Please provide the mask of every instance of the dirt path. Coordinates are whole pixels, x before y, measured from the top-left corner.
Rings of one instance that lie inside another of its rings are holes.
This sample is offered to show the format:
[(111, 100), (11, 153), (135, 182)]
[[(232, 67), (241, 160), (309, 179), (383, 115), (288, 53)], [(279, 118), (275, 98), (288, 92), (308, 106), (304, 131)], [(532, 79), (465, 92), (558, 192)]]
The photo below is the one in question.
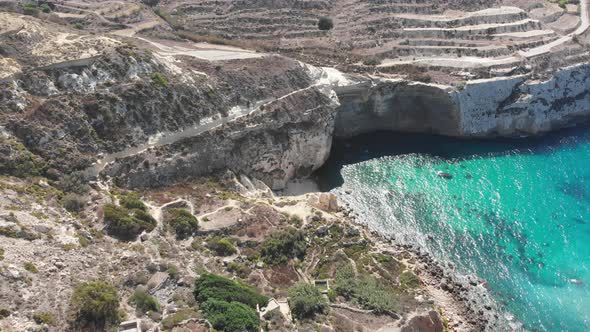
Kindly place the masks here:
[(524, 52), (520, 50), (519, 54), (524, 57), (528, 58), (548, 53), (550, 52), (552, 48), (559, 46), (572, 40), (574, 36), (580, 35), (586, 32), (590, 26), (589, 5), (589, 0), (580, 0), (580, 7), (581, 23), (577, 30), (572, 33), (558, 39), (552, 42), (529, 50)]
[(192, 202), (184, 198), (180, 198), (173, 201), (164, 204), (160, 206), (155, 206), (146, 202), (143, 203), (148, 207), (150, 213), (156, 220), (158, 224), (158, 228), (163, 228), (163, 210), (167, 207), (176, 204), (181, 203), (185, 203), (189, 208), (190, 213), (194, 215), (194, 210), (195, 212), (194, 206)]
[(552, 49), (571, 41), (574, 37), (585, 33), (590, 27), (590, 0), (580, 0), (580, 7), (581, 24), (575, 31), (552, 42), (524, 51), (519, 51), (516, 56), (512, 56), (497, 58), (469, 57), (463, 57), (459, 58), (453, 57), (435, 57), (410, 60), (404, 60), (386, 59), (377, 67), (389, 67), (394, 65), (411, 64), (426, 64), (430, 65), (460, 68), (473, 68), (485, 66), (506, 65), (520, 62), (525, 58), (530, 58), (545, 54), (550, 53)]

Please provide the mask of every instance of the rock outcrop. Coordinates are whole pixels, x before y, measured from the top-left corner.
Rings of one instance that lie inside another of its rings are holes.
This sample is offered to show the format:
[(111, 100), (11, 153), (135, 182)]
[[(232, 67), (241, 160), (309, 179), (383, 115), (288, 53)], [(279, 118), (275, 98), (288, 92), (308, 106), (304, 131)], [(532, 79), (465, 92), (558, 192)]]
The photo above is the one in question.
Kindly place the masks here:
[(469, 81), (461, 88), (454, 88), (449, 86), (410, 82), (403, 80), (365, 80), (355, 84), (336, 89), (341, 103), (335, 125), (335, 136), (340, 137), (349, 137), (378, 130), (386, 130), (437, 134), (460, 137), (506, 137), (534, 135), (574, 125), (590, 118), (590, 64), (580, 64), (558, 70), (551, 76), (542, 80), (532, 78), (531, 74), (500, 78)]
[(171, 144), (153, 148), (143, 153), (118, 160), (106, 169), (105, 173), (117, 179), (119, 184), (130, 187), (144, 187), (168, 185), (189, 177), (204, 176), (213, 172), (228, 169), (262, 180), (273, 189), (284, 188), (288, 180), (297, 177), (306, 177), (323, 164), (329, 155), (337, 103), (327, 95), (315, 88), (309, 88), (266, 104), (249, 115), (216, 128)]

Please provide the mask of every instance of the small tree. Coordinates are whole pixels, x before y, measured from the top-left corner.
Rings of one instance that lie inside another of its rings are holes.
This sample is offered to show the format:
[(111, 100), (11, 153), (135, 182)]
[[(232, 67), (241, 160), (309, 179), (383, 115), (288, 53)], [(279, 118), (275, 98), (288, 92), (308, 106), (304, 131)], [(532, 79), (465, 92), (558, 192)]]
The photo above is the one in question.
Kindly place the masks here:
[(259, 319), (255, 310), (239, 302), (229, 302), (211, 299), (202, 304), (201, 308), (206, 317), (216, 330), (228, 332), (259, 331)]
[(278, 265), (287, 263), (291, 259), (296, 257), (299, 258), (303, 258), (307, 247), (307, 244), (305, 238), (305, 234), (301, 231), (292, 228), (274, 233), (262, 243), (261, 255), (265, 263), (272, 265)]
[(229, 239), (225, 238), (214, 237), (207, 242), (207, 248), (213, 251), (216, 255), (221, 256), (229, 256), (233, 255), (237, 253), (237, 249)]
[(253, 288), (236, 282), (232, 280), (213, 274), (206, 273), (196, 280), (195, 285), (194, 294), (197, 301), (203, 303), (211, 299), (220, 300), (228, 302), (239, 302), (247, 305), (255, 309), (257, 304), (261, 307), (265, 306), (268, 302), (268, 298), (260, 294)]
[(63, 197), (62, 202), (63, 205), (66, 210), (72, 212), (79, 212), (84, 206), (85, 202), (81, 196), (75, 193), (69, 193)]
[(325, 297), (321, 293), (319, 289), (313, 285), (306, 283), (302, 283), (296, 285), (289, 290), (289, 302), (292, 312), (296, 318), (300, 319), (307, 318), (312, 318), (317, 314), (326, 313), (328, 309), (328, 303)]
[(330, 30), (334, 27), (332, 19), (328, 17), (321, 17), (318, 22), (318, 29), (321, 30)]
[(80, 327), (94, 326), (98, 330), (103, 329), (107, 326), (117, 323), (118, 319), (119, 298), (116, 290), (112, 285), (102, 282), (90, 282), (80, 284), (76, 287), (70, 301), (70, 306), (73, 315), (74, 325)]
[(130, 210), (113, 204), (107, 204), (103, 207), (104, 215), (104, 220), (108, 225), (107, 230), (110, 234), (123, 240), (130, 240), (136, 238), (143, 230), (152, 231), (155, 227), (157, 223), (155, 219), (146, 211), (139, 209)]
[(192, 235), (197, 231), (198, 226), (198, 222), (197, 218), (185, 209), (174, 208), (166, 211), (165, 218), (166, 221), (174, 230), (178, 238), (182, 239)]

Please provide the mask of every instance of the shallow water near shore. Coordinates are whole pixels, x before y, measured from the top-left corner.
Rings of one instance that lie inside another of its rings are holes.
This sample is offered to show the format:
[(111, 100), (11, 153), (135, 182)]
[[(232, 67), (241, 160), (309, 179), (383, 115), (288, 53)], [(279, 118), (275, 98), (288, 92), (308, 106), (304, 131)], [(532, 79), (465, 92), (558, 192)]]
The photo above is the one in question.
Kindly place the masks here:
[[(336, 189), (369, 226), (403, 243), (416, 244), (440, 260), (453, 262), (461, 273), (474, 273), (487, 281), (493, 298), (528, 329), (546, 331), (590, 331), (590, 127), (585, 126), (538, 138), (513, 140), (460, 140), (433, 136), (378, 133), (335, 144), (331, 159), (317, 176), (323, 190)], [(449, 173), (453, 178), (440, 177), (440, 172)], [(353, 192), (344, 195), (345, 189)]]

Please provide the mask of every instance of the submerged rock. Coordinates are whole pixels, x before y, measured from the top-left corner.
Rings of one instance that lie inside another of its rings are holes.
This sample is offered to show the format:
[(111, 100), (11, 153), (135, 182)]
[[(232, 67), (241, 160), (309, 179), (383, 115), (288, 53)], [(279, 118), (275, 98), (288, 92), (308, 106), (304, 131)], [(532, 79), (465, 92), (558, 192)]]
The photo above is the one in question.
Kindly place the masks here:
[(449, 173), (441, 171), (438, 171), (437, 174), (437, 176), (445, 179), (452, 179), (453, 177), (454, 176)]

